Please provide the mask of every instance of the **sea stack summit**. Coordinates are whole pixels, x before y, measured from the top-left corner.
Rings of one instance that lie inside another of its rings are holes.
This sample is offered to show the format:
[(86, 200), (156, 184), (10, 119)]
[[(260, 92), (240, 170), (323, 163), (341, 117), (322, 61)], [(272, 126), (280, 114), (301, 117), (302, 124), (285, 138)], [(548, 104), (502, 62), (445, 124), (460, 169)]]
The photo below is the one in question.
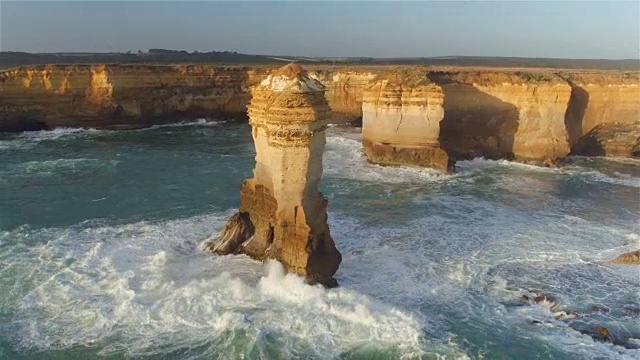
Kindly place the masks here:
[(276, 71), (251, 90), (252, 98), (248, 108), (249, 119), (256, 151), (256, 165), (253, 178), (245, 180), (241, 188), (241, 202), (239, 212), (233, 215), (217, 237), (208, 242), (207, 247), (218, 254), (246, 254), (257, 260), (272, 258), (280, 261), (289, 272), (305, 276), (308, 283), (320, 283), (329, 287), (338, 285), (333, 277), (341, 261), (341, 255), (336, 248), (327, 223), (326, 200), (317, 189), (322, 173), (322, 159), (325, 142), (326, 121), (330, 111), (324, 96), (325, 87), (315, 79), (311, 79), (301, 67), (295, 64), (289, 64)]

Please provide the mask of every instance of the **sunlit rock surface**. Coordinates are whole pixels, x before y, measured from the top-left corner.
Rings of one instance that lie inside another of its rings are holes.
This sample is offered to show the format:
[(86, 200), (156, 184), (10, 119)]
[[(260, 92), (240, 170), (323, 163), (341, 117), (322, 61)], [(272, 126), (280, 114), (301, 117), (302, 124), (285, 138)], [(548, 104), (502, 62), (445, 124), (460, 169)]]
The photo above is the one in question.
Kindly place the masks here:
[(389, 165), (415, 165), (433, 168), (445, 172), (452, 171), (452, 164), (447, 153), (439, 145), (440, 123), (444, 116), (443, 101), (444, 97), (441, 88), (427, 80), (425, 74), (417, 74), (411, 79), (396, 75), (386, 76), (380, 79), (365, 91), (363, 101), (363, 148), (370, 162)]
[(613, 263), (624, 264), (633, 264), (640, 265), (640, 250), (637, 250), (622, 254), (614, 259), (615, 260), (612, 260)]
[(310, 283), (321, 283), (327, 286), (336, 286), (334, 275), (342, 259), (331, 237), (327, 223), (326, 200), (317, 190), (322, 173), (322, 158), (325, 142), (326, 120), (329, 113), (323, 85), (313, 79), (298, 65), (290, 64), (273, 73), (252, 90), (252, 98), (248, 111), (256, 152), (256, 165), (253, 178), (246, 180), (241, 189), (241, 202), (239, 213), (233, 217), (218, 237), (209, 242), (209, 248), (219, 254), (244, 253), (256, 259), (274, 258), (283, 263), (288, 271), (305, 276)]
[[(640, 79), (637, 71), (549, 69), (493, 69), (410, 66), (326, 65), (313, 65), (309, 77), (325, 85), (325, 96), (331, 111), (327, 121), (338, 124), (359, 123), (364, 113), (375, 114), (375, 125), (365, 127), (365, 148), (372, 161), (438, 167), (428, 159), (435, 159), (442, 164), (444, 160), (435, 146), (422, 146), (427, 141), (432, 145), (438, 143), (452, 161), (477, 157), (508, 159), (539, 164), (550, 164), (568, 155), (638, 156), (635, 150), (637, 138), (625, 130), (640, 126)], [(246, 120), (251, 88), (278, 70), (271, 65), (244, 66), (133, 64), (49, 64), (0, 70), (0, 132), (15, 132), (66, 127), (109, 129), (129, 129), (202, 118)], [(437, 141), (434, 137), (437, 131), (434, 119), (442, 115)], [(382, 88), (381, 83), (404, 74), (399, 80)], [(416, 77), (429, 80), (434, 84), (416, 84)], [(385, 144), (379, 139), (392, 135), (396, 136)], [(403, 115), (402, 126), (391, 120)], [(421, 123), (415, 118), (420, 111), (422, 118), (430, 120)]]
[(427, 75), (443, 88), (445, 113), (441, 126), (440, 143), (455, 160), (477, 157), (513, 159), (526, 162), (543, 163), (554, 162), (568, 155), (569, 151), (565, 121), (565, 115), (571, 94), (571, 87), (561, 78), (553, 74), (484, 72), (469, 72), (439, 73), (435, 72)]

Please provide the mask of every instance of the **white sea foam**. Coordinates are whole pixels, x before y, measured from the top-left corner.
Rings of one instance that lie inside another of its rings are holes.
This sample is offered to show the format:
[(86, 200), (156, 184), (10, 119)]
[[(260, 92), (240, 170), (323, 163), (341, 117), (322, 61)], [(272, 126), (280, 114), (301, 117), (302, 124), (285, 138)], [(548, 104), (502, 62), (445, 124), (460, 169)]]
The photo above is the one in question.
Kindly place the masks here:
[(89, 128), (90, 129), (80, 128), (74, 128), (61, 127), (50, 130), (44, 130), (23, 132), (18, 136), (21, 138), (35, 140), (48, 140), (57, 139), (71, 135), (75, 135), (85, 133), (95, 133), (100, 131), (100, 130)]
[(588, 156), (590, 157), (584, 156), (572, 156), (568, 158), (571, 160), (585, 161), (588, 162), (601, 161), (608, 162), (619, 163), (627, 165), (631, 165), (640, 166), (640, 159), (636, 158), (614, 157)]
[[(493, 346), (486, 339), (501, 339), (497, 346), (517, 346), (526, 341), (536, 349), (552, 349), (586, 359), (639, 357), (638, 351), (598, 342), (555, 319), (552, 311), (539, 305), (508, 307), (501, 302), (516, 299), (523, 291), (542, 290), (557, 298), (562, 311), (590, 311), (591, 304), (604, 304), (616, 312), (629, 303), (637, 303), (637, 269), (605, 263), (615, 255), (636, 248), (640, 238), (637, 225), (604, 223), (562, 204), (575, 200), (553, 198), (554, 185), (543, 182), (548, 177), (564, 179), (587, 172), (584, 181), (595, 181), (588, 167), (549, 169), (502, 161), (477, 160), (461, 163), (461, 174), (443, 176), (407, 167), (381, 167), (366, 163), (357, 134), (337, 134), (329, 132), (324, 170), (327, 177), (385, 184), (383, 191), (405, 187), (407, 183), (433, 182), (457, 186), (453, 192), (413, 191), (406, 201), (390, 198), (388, 212), (330, 213), (330, 229), (344, 258), (337, 275), (342, 288), (327, 290), (304, 285), (299, 277), (284, 274), (277, 263), (260, 264), (243, 256), (217, 257), (197, 251), (198, 242), (219, 230), (233, 211), (164, 222), (111, 225), (91, 221), (66, 228), (32, 229), (25, 227), (0, 233), (0, 279), (16, 279), (11, 282), (0, 282), (0, 307), (15, 316), (15, 339), (24, 347), (41, 349), (94, 346), (104, 355), (171, 357), (179, 349), (183, 357), (234, 358), (293, 358), (306, 357), (331, 358), (368, 357), (370, 349), (384, 351), (387, 358), (427, 356), (432, 353), (464, 358), (463, 348), (473, 357), (492, 357), (481, 348)], [(636, 320), (629, 315), (608, 316), (614, 330), (632, 328)], [(492, 180), (487, 185), (474, 183), (480, 176)], [(587, 321), (604, 321), (586, 312)], [(512, 199), (535, 204), (526, 208)], [(498, 355), (510, 354), (508, 349), (498, 349)], [(542, 325), (534, 325), (531, 320), (544, 320)]]
[[(485, 170), (498, 167), (502, 167), (515, 169), (559, 175), (565, 175), (567, 174), (579, 176), (585, 181), (592, 182), (599, 182), (632, 187), (640, 188), (640, 178), (627, 174), (613, 172), (610, 176), (599, 171), (581, 166), (571, 165), (558, 168), (537, 166), (504, 160), (490, 160), (482, 158), (476, 158), (471, 160), (457, 162), (456, 167), (463, 172)], [(618, 161), (621, 159), (599, 158), (601, 160), (607, 160)], [(629, 163), (634, 163), (638, 160), (627, 159)]]
[[(394, 349), (398, 357), (422, 356), (427, 350), (426, 341), (422, 336), (420, 318), (406, 311), (379, 302), (347, 288), (327, 290), (306, 285), (300, 277), (286, 274), (276, 261), (263, 265), (244, 256), (217, 257), (197, 251), (195, 243), (223, 224), (226, 214), (199, 217), (156, 224), (140, 223), (112, 227), (86, 223), (72, 228), (32, 230), (24, 228), (2, 234), (0, 241), (5, 245), (0, 261), (0, 275), (23, 268), (25, 274), (2, 298), (4, 305), (17, 299), (15, 321), (19, 328), (18, 335), (22, 347), (44, 349), (54, 347), (60, 348), (101, 344), (103, 356), (120, 351), (132, 356), (156, 355), (158, 344), (169, 344), (175, 349), (206, 343), (208, 348), (198, 356), (237, 357), (246, 352), (256, 351), (270, 357), (296, 357), (305, 354), (329, 358), (362, 351)], [(51, 238), (46, 244), (29, 247), (23, 243), (26, 238)], [(232, 339), (247, 338), (245, 344), (233, 345)], [(434, 344), (429, 350), (445, 348), (442, 344)], [(33, 289), (20, 295), (25, 286)], [(7, 242), (16, 244), (7, 248)]]
[(347, 137), (340, 135), (329, 133), (327, 137), (327, 143), (324, 154), (324, 174), (332, 177), (370, 182), (385, 183), (400, 183), (413, 182), (436, 181), (440, 182), (445, 181), (451, 177), (451, 175), (447, 175), (433, 169), (404, 166), (384, 166), (368, 163), (365, 155), (361, 147), (361, 141), (358, 135)]
[(4, 140), (0, 140), (0, 150), (27, 149), (32, 148), (41, 142), (62, 139), (90, 134), (94, 134), (99, 132), (101, 130), (76, 128), (66, 128), (56, 128), (52, 130), (46, 130), (23, 132), (22, 133), (9, 135), (9, 139)]
[[(8, 135), (8, 139), (0, 140), (0, 150), (29, 149), (43, 142), (59, 140), (65, 140), (85, 136), (104, 134), (117, 133), (113, 130), (103, 130), (93, 129), (60, 127), (50, 130), (29, 131), (13, 135)], [(194, 121), (183, 121), (159, 125), (155, 125), (145, 128), (136, 131), (147, 131), (162, 128), (187, 127), (196, 126), (217, 126), (229, 122), (226, 120), (215, 120), (199, 118)]]
[(597, 171), (581, 171), (579, 170), (574, 172), (574, 174), (578, 175), (590, 182), (599, 182), (625, 186), (630, 187), (640, 188), (640, 178), (632, 176), (628, 174), (623, 174), (615, 172), (611, 175), (607, 175), (601, 172)]
[(502, 159), (500, 160), (496, 160), (486, 159), (482, 157), (478, 157), (470, 160), (458, 161), (455, 166), (458, 167), (462, 170), (467, 171), (474, 169), (484, 169), (498, 167), (498, 166), (522, 169), (530, 171), (547, 172), (556, 172), (560, 170), (558, 168), (548, 167), (533, 165), (517, 162)]
[(156, 129), (161, 128), (186, 127), (193, 126), (217, 126), (228, 122), (228, 120), (216, 120), (216, 121), (204, 118), (199, 118), (192, 121), (183, 121), (175, 123), (171, 123), (159, 125), (154, 125), (147, 128), (140, 129), (137, 131), (144, 131)]
[[(331, 218), (332, 229), (349, 229), (342, 233), (333, 231), (334, 238), (356, 236), (367, 241), (351, 241), (341, 244), (344, 256), (340, 272), (349, 273), (346, 286), (392, 303), (412, 304), (424, 310), (427, 323), (428, 333), (432, 336), (453, 331), (444, 324), (452, 317), (460, 323), (469, 323), (479, 327), (486, 326), (492, 332), (508, 329), (505, 334), (496, 336), (534, 339), (559, 350), (580, 354), (585, 358), (613, 357), (632, 358), (639, 355), (638, 351), (608, 344), (594, 344), (593, 340), (564, 325), (555, 327), (552, 335), (531, 324), (531, 314), (518, 312), (507, 318), (499, 301), (517, 299), (519, 294), (506, 288), (523, 287), (550, 289), (552, 295), (563, 300), (567, 311), (604, 301), (614, 307), (621, 307), (638, 284), (637, 270), (600, 264), (613, 254), (634, 249), (637, 235), (614, 226), (603, 226), (577, 217), (552, 215), (544, 211), (534, 212), (503, 206), (499, 203), (466, 196), (424, 196), (417, 194), (417, 202), (421, 209), (430, 208), (435, 210), (416, 219), (399, 223), (388, 221), (363, 227), (353, 220)], [(559, 338), (572, 338), (573, 345), (564, 344)], [(547, 310), (545, 317), (553, 318), (553, 314)], [(590, 354), (584, 349), (597, 348)], [(616, 326), (626, 326), (623, 321)]]
[(84, 158), (73, 158), (67, 159), (61, 159), (23, 162), (12, 166), (5, 174), (16, 176), (27, 177), (38, 176), (40, 177), (66, 173), (83, 170), (90, 171), (107, 168), (113, 168), (120, 162), (116, 160), (108, 160)]

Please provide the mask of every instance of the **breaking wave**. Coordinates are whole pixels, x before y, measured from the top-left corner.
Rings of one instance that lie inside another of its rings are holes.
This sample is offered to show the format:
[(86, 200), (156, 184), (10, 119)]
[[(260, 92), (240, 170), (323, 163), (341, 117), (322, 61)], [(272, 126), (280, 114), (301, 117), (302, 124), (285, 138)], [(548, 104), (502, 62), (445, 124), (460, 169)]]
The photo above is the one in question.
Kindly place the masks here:
[(45, 177), (55, 175), (77, 175), (83, 172), (90, 172), (113, 168), (120, 162), (116, 160), (107, 160), (83, 158), (74, 158), (70, 159), (62, 159), (38, 161), (32, 161), (20, 163), (12, 166), (4, 175), (26, 177)]
[[(285, 274), (277, 261), (261, 264), (246, 257), (215, 257), (197, 250), (197, 242), (223, 224), (225, 215), (205, 216), (154, 224), (144, 222), (107, 228), (91, 221), (64, 229), (53, 228), (36, 230), (25, 227), (1, 235), (0, 275), (4, 278), (9, 272), (23, 274), (13, 286), (3, 285), (2, 307), (15, 307), (16, 340), (25, 348), (40, 349), (100, 346), (99, 356), (122, 353), (128, 356), (147, 356), (172, 353), (181, 349), (198, 348), (199, 357), (237, 357), (251, 353), (271, 358), (289, 358), (303, 356), (330, 358), (380, 351), (394, 357), (416, 357), (425, 354), (429, 347), (422, 335), (420, 318), (413, 314), (385, 304), (346, 288), (328, 290), (305, 285), (301, 277)], [(41, 245), (29, 244), (33, 238), (52, 239)], [(158, 349), (158, 344), (171, 344), (169, 348)], [(434, 344), (429, 351), (443, 346)], [(15, 299), (22, 299), (16, 304), (11, 303)]]
[(324, 154), (324, 174), (335, 177), (369, 182), (388, 183), (400, 183), (422, 181), (447, 181), (451, 176), (432, 169), (403, 166), (394, 167), (384, 166), (368, 163), (361, 146), (361, 141), (357, 136), (347, 137), (343, 135), (335, 135), (329, 131), (327, 138), (327, 143)]
[(184, 121), (159, 125), (154, 125), (150, 127), (137, 130), (139, 131), (143, 131), (156, 129), (163, 128), (175, 128), (179, 127), (200, 126), (217, 126), (228, 122), (228, 120), (216, 120), (216, 121), (204, 118), (200, 118), (193, 121)]
[[(177, 128), (159, 142), (155, 133), (113, 132), (121, 142), (115, 150), (99, 137), (87, 136), (82, 154), (65, 140), (95, 132), (63, 129), (62, 134), (32, 134), (36, 138), (62, 139), (53, 158), (39, 158), (28, 149), (3, 163), (2, 176), (19, 185), (40, 177), (42, 193), (56, 192), (49, 177), (82, 171), (82, 186), (100, 195), (113, 177), (94, 177), (106, 171), (117, 171), (120, 184), (140, 196), (140, 203), (157, 194), (140, 192), (141, 173), (151, 172), (144, 186), (154, 186), (156, 176), (166, 183), (156, 201), (136, 209), (136, 201), (125, 203), (147, 219), (120, 214), (121, 192), (95, 205), (105, 207), (104, 220), (87, 220), (79, 215), (72, 221), (47, 222), (34, 219), (22, 227), (21, 216), (0, 232), (0, 321), (1, 343), (16, 345), (17, 353), (61, 357), (80, 348), (87, 357), (254, 358), (497, 358), (510, 356), (583, 359), (638, 358), (640, 331), (634, 311), (639, 309), (637, 269), (607, 263), (615, 256), (638, 247), (640, 236), (637, 219), (637, 180), (635, 165), (609, 159), (577, 160), (560, 169), (543, 168), (511, 162), (476, 159), (459, 163), (456, 175), (408, 167), (382, 167), (366, 162), (358, 134), (334, 127), (328, 131), (322, 192), (329, 198), (329, 226), (344, 260), (336, 276), (342, 287), (329, 290), (304, 285), (300, 277), (284, 274), (279, 263), (259, 263), (244, 256), (216, 256), (199, 251), (200, 242), (218, 231), (232, 213), (238, 194), (228, 189), (250, 172), (252, 152), (248, 127), (230, 127), (227, 133), (173, 123)], [(583, 327), (606, 326), (618, 343), (599, 341), (577, 331)], [(545, 304), (517, 303), (522, 294), (546, 293), (557, 299), (553, 309)], [(166, 207), (170, 214), (153, 223), (145, 210)], [(555, 318), (556, 311), (575, 311), (580, 317), (565, 322)], [(8, 188), (31, 196), (32, 188), (17, 186)], [(168, 149), (166, 140), (178, 138), (179, 146)], [(23, 133), (7, 141), (29, 141)], [(201, 209), (194, 206), (195, 197), (204, 199)], [(72, 197), (76, 182), (71, 182), (67, 191)], [(187, 182), (192, 179), (207, 186), (198, 187)]]
[(3, 139), (0, 139), (0, 150), (12, 150), (27, 149), (32, 148), (42, 142), (54, 140), (72, 138), (88, 134), (95, 134), (101, 132), (101, 130), (76, 128), (57, 128), (52, 130), (44, 130), (25, 132), (17, 134), (1, 134)]

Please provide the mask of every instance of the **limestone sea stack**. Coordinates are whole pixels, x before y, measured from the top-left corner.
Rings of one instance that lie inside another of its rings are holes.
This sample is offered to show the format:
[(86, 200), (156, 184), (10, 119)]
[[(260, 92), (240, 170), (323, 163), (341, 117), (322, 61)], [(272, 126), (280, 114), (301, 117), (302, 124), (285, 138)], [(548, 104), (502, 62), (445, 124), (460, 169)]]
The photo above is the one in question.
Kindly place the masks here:
[(429, 167), (445, 172), (452, 172), (453, 164), (448, 155), (440, 146), (439, 142), (440, 128), (440, 123), (444, 116), (443, 100), (444, 96), (441, 88), (427, 79), (424, 73), (412, 79), (396, 75), (381, 77), (365, 91), (363, 99), (363, 148), (369, 160), (374, 163), (389, 165), (415, 165)]
[(324, 96), (325, 87), (310, 76), (297, 64), (289, 64), (270, 75), (251, 90), (252, 98), (248, 107), (249, 120), (256, 151), (256, 165), (253, 178), (245, 180), (241, 188), (241, 202), (239, 212), (231, 218), (219, 235), (208, 243), (208, 248), (218, 254), (246, 254), (257, 260), (275, 259), (281, 262), (288, 272), (304, 275), (308, 283), (320, 283), (329, 287), (337, 285), (333, 277), (341, 261), (341, 257), (330, 234), (326, 214), (327, 201), (317, 189), (321, 178), (326, 124), (330, 111)]

